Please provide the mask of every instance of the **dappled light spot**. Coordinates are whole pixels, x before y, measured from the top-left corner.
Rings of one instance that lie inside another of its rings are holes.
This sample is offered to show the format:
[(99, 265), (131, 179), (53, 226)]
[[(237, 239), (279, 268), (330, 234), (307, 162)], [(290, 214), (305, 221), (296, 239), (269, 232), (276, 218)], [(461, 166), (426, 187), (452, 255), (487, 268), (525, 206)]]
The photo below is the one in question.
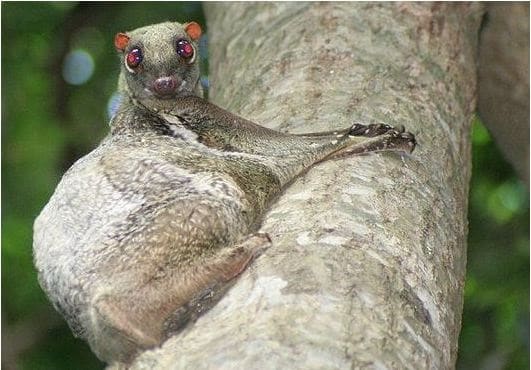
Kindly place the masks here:
[(94, 71), (94, 61), (91, 55), (83, 49), (77, 49), (68, 53), (65, 58), (63, 66), (63, 77), (67, 83), (74, 85), (81, 85), (87, 82), (91, 77)]
[(521, 183), (521, 182), (513, 180), (509, 180), (498, 186), (488, 197), (487, 206), (492, 217), (500, 223), (504, 223), (508, 222), (519, 213), (523, 212), (523, 211), (526, 206), (526, 202), (525, 189)]

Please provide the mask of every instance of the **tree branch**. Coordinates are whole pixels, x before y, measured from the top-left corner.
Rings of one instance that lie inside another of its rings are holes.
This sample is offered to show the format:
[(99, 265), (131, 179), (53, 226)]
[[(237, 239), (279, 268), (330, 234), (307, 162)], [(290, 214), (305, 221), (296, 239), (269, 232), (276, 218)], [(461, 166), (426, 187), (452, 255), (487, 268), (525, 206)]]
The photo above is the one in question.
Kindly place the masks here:
[(478, 109), (481, 117), (493, 135), (499, 147), (506, 158), (517, 171), (522, 181), (529, 185), (529, 37), (529, 3), (523, 2), (509, 2), (505, 3), (487, 3), (487, 18), (485, 26), (481, 33), (479, 48), (479, 59), (478, 82), (479, 86)]
[(195, 323), (157, 349), (142, 354), (131, 368), (259, 369), (366, 368), (450, 369), (455, 365), (461, 318), (466, 260), (467, 200), (470, 171), (470, 124), (475, 105), (477, 35), (482, 12), (481, 5), (457, 3), (342, 3), (209, 3), (206, 7), (210, 36), (213, 100), (223, 107), (272, 128), (299, 133), (343, 128), (355, 122), (401, 124), (418, 135), (419, 148), (410, 157), (389, 153), (355, 157), (318, 164), (288, 188), (265, 217), (261, 231), (270, 233), (274, 245), (249, 268), (220, 303)]

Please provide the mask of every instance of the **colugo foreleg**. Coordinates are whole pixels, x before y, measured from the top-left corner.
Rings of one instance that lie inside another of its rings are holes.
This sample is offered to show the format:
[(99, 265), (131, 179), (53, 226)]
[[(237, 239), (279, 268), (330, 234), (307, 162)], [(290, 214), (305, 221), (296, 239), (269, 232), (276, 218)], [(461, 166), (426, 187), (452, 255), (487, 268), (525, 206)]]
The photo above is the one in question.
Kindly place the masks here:
[[(372, 152), (391, 151), (400, 151), (410, 153), (414, 150), (416, 143), (415, 136), (409, 132), (405, 132), (403, 126), (399, 126), (395, 128), (385, 124), (380, 124), (362, 125), (357, 123), (352, 126), (348, 135), (358, 141), (346, 147), (333, 153), (324, 159), (347, 157), (346, 156)], [(365, 138), (360, 140), (361, 137)]]

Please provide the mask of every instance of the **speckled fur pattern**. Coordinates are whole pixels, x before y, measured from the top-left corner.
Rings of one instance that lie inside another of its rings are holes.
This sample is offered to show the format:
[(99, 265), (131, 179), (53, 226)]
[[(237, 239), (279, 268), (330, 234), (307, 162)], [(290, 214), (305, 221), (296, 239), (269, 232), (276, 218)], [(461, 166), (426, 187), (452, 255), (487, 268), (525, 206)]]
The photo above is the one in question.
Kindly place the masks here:
[[(75, 163), (63, 177), (49, 202), (34, 223), (34, 257), (41, 285), (58, 311), (62, 313), (76, 336), (86, 339), (98, 357), (107, 362), (129, 362), (139, 351), (159, 345), (172, 332), (179, 330), (215, 302), (248, 264), (270, 244), (268, 236), (254, 233), (267, 206), (293, 178), (321, 160), (378, 150), (412, 151), (415, 144), (414, 135), (383, 125), (356, 125), (339, 131), (301, 135), (283, 134), (263, 127), (228, 112), (196, 96), (199, 76), (197, 62), (190, 65), (178, 61), (171, 44), (186, 35), (181, 24), (165, 23), (131, 31), (129, 48), (144, 47), (144, 66), (133, 74), (123, 66), (118, 87), (125, 98), (111, 124), (111, 132), (95, 150)], [(171, 98), (160, 98), (151, 92), (152, 79), (167, 74), (175, 75), (184, 82)]]

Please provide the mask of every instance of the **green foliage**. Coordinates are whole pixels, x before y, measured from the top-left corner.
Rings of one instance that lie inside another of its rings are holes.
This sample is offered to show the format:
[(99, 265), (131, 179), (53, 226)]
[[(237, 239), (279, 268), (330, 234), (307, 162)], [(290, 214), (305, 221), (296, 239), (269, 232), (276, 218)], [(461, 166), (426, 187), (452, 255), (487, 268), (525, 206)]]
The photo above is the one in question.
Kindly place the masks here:
[[(84, 343), (74, 338), (67, 327), (51, 307), (38, 285), (31, 254), (33, 220), (51, 195), (62, 173), (78, 158), (90, 151), (107, 132), (107, 103), (115, 88), (119, 64), (112, 43), (114, 33), (165, 20), (196, 20), (205, 25), (199, 3), (25, 3), (3, 2), (2, 7), (2, 282), (2, 314), (3, 330), (15, 335), (22, 345), (13, 358), (4, 355), (2, 369), (71, 369), (74, 363), (77, 369), (103, 368)], [(493, 360), (501, 361), (504, 369), (523, 369), (528, 367), (529, 309), (529, 195), (495, 147), (486, 129), (476, 121), (473, 134), (474, 169), (470, 197), (470, 234), (463, 328), (460, 340), (459, 369), (477, 369), (481, 364)], [(68, 52), (80, 49), (86, 51), (94, 63), (94, 74), (82, 85), (68, 85), (62, 77), (63, 63)], [(17, 328), (36, 321), (43, 330), (27, 333)], [(10, 342), (4, 341), (3, 345), (9, 348)]]
[(513, 170), (502, 158), (485, 127), (476, 119), (473, 128), (473, 171), (471, 183), (469, 211), (469, 234), (467, 276), (463, 317), (463, 327), (461, 333), (458, 369), (482, 369), (490, 365), (492, 369), (529, 369), (529, 193), (517, 178)]

